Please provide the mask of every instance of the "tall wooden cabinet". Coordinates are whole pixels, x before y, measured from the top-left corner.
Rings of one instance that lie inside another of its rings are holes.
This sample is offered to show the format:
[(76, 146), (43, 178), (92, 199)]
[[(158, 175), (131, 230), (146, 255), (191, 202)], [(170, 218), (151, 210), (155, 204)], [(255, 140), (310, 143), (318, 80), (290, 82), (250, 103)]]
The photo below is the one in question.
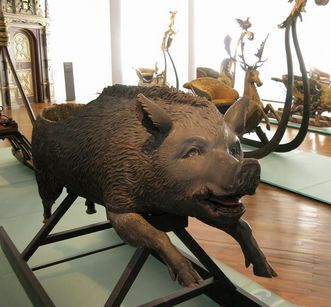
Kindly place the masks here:
[[(48, 7), (47, 0), (42, 1), (34, 0), (0, 0), (0, 4), (6, 21), (9, 40), (8, 50), (25, 93), (30, 102), (45, 102), (52, 101), (54, 94), (54, 86), (51, 68), (51, 62), (49, 56), (49, 26)], [(0, 60), (0, 105), (7, 106), (12, 106), (21, 103), (21, 98), (14, 79), (6, 62), (3, 55)]]

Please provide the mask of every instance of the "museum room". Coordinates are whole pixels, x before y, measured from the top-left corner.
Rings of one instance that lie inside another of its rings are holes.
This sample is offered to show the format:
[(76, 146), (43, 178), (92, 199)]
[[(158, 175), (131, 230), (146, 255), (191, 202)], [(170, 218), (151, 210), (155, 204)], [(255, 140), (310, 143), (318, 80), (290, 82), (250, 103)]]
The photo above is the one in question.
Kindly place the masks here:
[(96, 1), (32, 0), (0, 0), (0, 307), (51, 306), (71, 307), (126, 306), (258, 306), (283, 307), (292, 306), (331, 307), (331, 236), (327, 233), (331, 216), (331, 53), (328, 35), (331, 6), (328, 0), (242, 0), (228, 1), (206, 0), (100, 0)]

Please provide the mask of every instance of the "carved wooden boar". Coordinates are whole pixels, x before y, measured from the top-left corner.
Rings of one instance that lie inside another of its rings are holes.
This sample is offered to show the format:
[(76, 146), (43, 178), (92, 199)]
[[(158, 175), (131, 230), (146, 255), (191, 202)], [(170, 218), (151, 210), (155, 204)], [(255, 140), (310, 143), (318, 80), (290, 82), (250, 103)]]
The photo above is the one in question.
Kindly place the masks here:
[[(104, 89), (101, 95), (95, 100), (86, 105), (75, 108), (64, 116), (57, 116), (56, 120), (51, 120), (52, 109), (45, 111), (44, 116), (38, 118), (33, 129), (32, 146), (33, 159), (39, 191), (44, 207), (44, 219), (49, 218), (52, 206), (64, 187), (91, 202), (100, 204), (106, 207), (108, 217), (118, 234), (131, 245), (147, 247), (156, 251), (169, 266), (172, 276), (185, 286), (193, 286), (200, 283), (201, 279), (193, 269), (190, 263), (172, 244), (166, 234), (150, 225), (140, 213), (168, 213), (195, 217), (230, 234), (239, 242), (245, 256), (247, 266), (252, 262), (255, 274), (262, 276), (271, 277), (276, 275), (258, 246), (247, 223), (241, 217), (246, 209), (240, 201), (240, 197), (246, 194), (253, 194), (259, 182), (260, 168), (256, 159), (244, 159), (237, 135), (243, 131), (247, 102), (243, 100), (236, 102), (223, 117), (212, 104), (205, 99), (164, 87), (143, 87), (116, 85)], [(64, 105), (55, 107), (59, 111), (68, 108)]]

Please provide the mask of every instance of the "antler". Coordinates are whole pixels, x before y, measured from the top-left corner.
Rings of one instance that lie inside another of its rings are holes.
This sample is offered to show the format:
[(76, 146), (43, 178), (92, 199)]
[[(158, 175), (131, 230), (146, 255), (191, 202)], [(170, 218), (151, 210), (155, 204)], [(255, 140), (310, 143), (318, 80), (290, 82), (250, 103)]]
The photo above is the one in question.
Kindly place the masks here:
[(240, 66), (244, 69), (242, 70), (246, 70), (251, 66), (247, 64), (244, 56), (244, 48), (245, 44), (243, 40), (240, 42), (241, 50), (241, 54), (238, 54), (238, 56), (241, 60), (240, 63), (244, 65), (242, 65)]
[(268, 38), (269, 34), (268, 34), (265, 39), (261, 44), (256, 54), (254, 54), (258, 59), (256, 63), (253, 66), (254, 70), (255, 69), (263, 65), (263, 63), (268, 59), (262, 60), (261, 60), (265, 45), (266, 42)]

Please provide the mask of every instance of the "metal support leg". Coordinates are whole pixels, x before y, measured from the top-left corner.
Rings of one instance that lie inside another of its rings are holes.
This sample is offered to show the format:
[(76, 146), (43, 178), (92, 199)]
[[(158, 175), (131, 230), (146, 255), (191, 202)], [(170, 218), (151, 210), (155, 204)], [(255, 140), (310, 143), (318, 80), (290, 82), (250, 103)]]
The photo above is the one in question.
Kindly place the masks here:
[(240, 306), (247, 307), (260, 306), (254, 299), (253, 297), (248, 297), (247, 293), (241, 289), (236, 287), (216, 264), (201, 247), (191, 235), (184, 229), (173, 231), (176, 235), (185, 245), (193, 254), (204, 267), (203, 269), (192, 257), (188, 256), (187, 257), (192, 263), (197, 270), (202, 276), (210, 274), (215, 280), (215, 285), (209, 289), (205, 289), (204, 293), (213, 300), (218, 303), (233, 306)]
[(133, 283), (150, 253), (149, 249), (143, 248), (137, 248), (134, 254), (122, 275), (118, 282), (113, 290), (111, 295), (104, 306), (107, 307), (116, 307), (120, 306), (126, 295), (130, 289)]
[(39, 246), (43, 245), (43, 241), (48, 235), (66, 212), (77, 198), (79, 196), (72, 194), (68, 194), (61, 204), (60, 205), (47, 221), (30, 243), (21, 254), (22, 258), (26, 261), (28, 261), (33, 254), (37, 249)]
[[(192, 263), (195, 269), (200, 273), (204, 280), (201, 284), (194, 288), (190, 288), (184, 287), (167, 295), (151, 301), (140, 306), (171, 306), (176, 305), (198, 296), (204, 294), (221, 305), (241, 307), (253, 307), (260, 306), (254, 297), (234, 285), (184, 228), (187, 226), (187, 217), (163, 215), (164, 216), (149, 216), (148, 220), (157, 228), (173, 231), (199, 261), (189, 256), (182, 252)], [(37, 249), (39, 247), (43, 245), (110, 228), (112, 224), (105, 222), (91, 225), (53, 234), (49, 234), (55, 226), (77, 198), (77, 196), (69, 193), (45, 224), (21, 254), (18, 251), (2, 227), (0, 227), (0, 243), (12, 267), (34, 306), (42, 307), (55, 306), (43, 288), (33, 272), (34, 271), (106, 250), (124, 245), (123, 243), (59, 260), (48, 263), (32, 268), (28, 266), (27, 262)], [(105, 304), (104, 307), (119, 307), (123, 301), (148, 257), (151, 253), (161, 260), (159, 255), (155, 255), (150, 249), (139, 247), (135, 252)]]
[(15, 273), (30, 299), (34, 306), (41, 307), (50, 307), (55, 306), (42, 286), (25, 261), (21, 257), (19, 252), (15, 246), (2, 226), (0, 226), (0, 242), (2, 249), (15, 272)]
[(138, 306), (141, 307), (162, 307), (160, 306), (165, 307), (177, 305), (188, 300), (203, 294), (210, 288), (214, 287), (215, 285), (216, 287), (219, 282), (220, 281), (214, 281), (213, 277), (208, 279), (203, 282), (203, 283), (198, 286), (194, 288), (187, 288), (187, 287), (179, 289), (179, 290), (164, 297), (156, 299), (147, 303)]

